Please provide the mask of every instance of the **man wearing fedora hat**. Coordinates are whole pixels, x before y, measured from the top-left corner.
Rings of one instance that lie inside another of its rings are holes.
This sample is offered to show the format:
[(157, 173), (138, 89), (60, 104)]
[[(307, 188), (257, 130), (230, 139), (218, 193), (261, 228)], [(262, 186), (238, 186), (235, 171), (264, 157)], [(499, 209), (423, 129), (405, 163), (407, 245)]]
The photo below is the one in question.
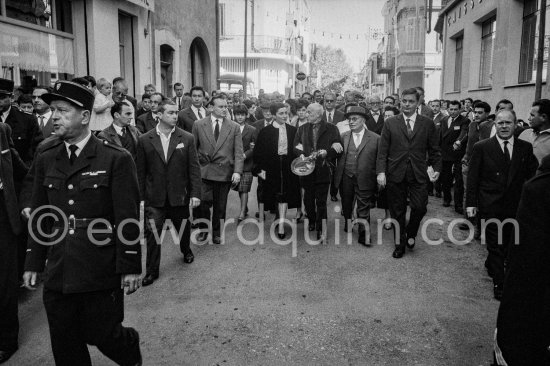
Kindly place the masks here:
[(38, 124), (37, 118), (33, 115), (25, 114), (12, 106), (14, 83), (12, 80), (0, 78), (0, 122), (6, 123), (11, 127), (14, 146), (23, 161), (28, 164), (31, 163), (38, 144), (43, 140), (43, 136)]
[(349, 120), (351, 131), (346, 132), (341, 136), (344, 151), (339, 158), (335, 175), (335, 182), (341, 194), (343, 214), (346, 221), (344, 227), (346, 232), (353, 227), (349, 225), (352, 215), (354, 202), (357, 201), (357, 218), (365, 221), (359, 223), (359, 244), (370, 245), (370, 238), (367, 234), (368, 223), (370, 219), (370, 210), (374, 196), (377, 190), (376, 172), (376, 162), (378, 147), (379, 135), (364, 128), (369, 116), (364, 108), (357, 106), (351, 106), (344, 117)]
[[(87, 344), (94, 345), (105, 355), (120, 365), (140, 365), (142, 361), (139, 346), (139, 335), (135, 329), (122, 327), (124, 287), (129, 295), (140, 287), (141, 261), (141, 249), (139, 243), (139, 191), (135, 164), (130, 154), (123, 148), (97, 138), (91, 134), (89, 123), (94, 100), (93, 93), (79, 84), (67, 81), (57, 81), (52, 92), (42, 95), (42, 99), (51, 106), (55, 137), (48, 138), (42, 146), (32, 167), (34, 176), (31, 201), (30, 236), (23, 278), (26, 289), (35, 289), (38, 273), (43, 271), (47, 259), (43, 298), (49, 325), (52, 348), (56, 365), (91, 365)], [(43, 226), (40, 221), (52, 220)], [(53, 214), (56, 220), (46, 217)]]

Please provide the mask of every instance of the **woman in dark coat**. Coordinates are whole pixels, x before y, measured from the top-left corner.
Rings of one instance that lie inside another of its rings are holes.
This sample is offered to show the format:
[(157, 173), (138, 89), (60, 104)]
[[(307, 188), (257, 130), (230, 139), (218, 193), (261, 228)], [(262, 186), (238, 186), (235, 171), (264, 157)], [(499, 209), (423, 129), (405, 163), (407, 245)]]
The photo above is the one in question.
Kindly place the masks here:
[[(298, 177), (291, 172), (291, 163), (295, 157), (293, 151), (293, 143), (296, 132), (296, 128), (286, 123), (288, 119), (288, 110), (286, 105), (281, 103), (275, 103), (270, 106), (270, 110), (275, 119), (272, 124), (260, 130), (256, 140), (253, 158), (259, 175), (265, 174), (265, 179), (263, 196), (264, 210), (269, 210), (272, 212), (277, 212), (277, 218), (285, 218), (287, 208), (297, 208), (301, 206), (301, 203)], [(279, 237), (284, 238), (284, 231), (282, 225), (279, 225)]]

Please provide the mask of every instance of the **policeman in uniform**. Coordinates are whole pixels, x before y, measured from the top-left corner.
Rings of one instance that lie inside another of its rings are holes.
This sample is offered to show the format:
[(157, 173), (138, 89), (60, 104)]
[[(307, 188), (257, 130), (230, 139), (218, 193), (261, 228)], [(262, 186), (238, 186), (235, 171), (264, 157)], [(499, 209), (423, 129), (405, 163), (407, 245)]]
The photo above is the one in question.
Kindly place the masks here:
[[(49, 325), (53, 354), (57, 365), (92, 365), (86, 344), (95, 345), (105, 355), (120, 365), (141, 365), (142, 361), (139, 345), (139, 335), (135, 329), (122, 327), (124, 287), (129, 295), (140, 287), (141, 253), (139, 242), (139, 194), (135, 163), (130, 154), (122, 148), (100, 140), (90, 133), (89, 122), (95, 96), (87, 89), (73, 82), (57, 81), (52, 93), (43, 94), (42, 99), (51, 106), (55, 136), (44, 142), (33, 166), (34, 181), (32, 190), (29, 244), (25, 266), (24, 283), (27, 288), (35, 289), (37, 273), (42, 272), (47, 258), (43, 297)], [(55, 218), (45, 216), (52, 213)]]

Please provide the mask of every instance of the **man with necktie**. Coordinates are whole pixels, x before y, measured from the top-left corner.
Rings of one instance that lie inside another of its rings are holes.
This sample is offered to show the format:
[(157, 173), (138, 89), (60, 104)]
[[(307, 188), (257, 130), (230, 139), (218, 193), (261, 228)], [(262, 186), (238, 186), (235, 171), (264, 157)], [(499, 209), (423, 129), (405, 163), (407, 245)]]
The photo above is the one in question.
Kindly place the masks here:
[(182, 110), (178, 113), (178, 119), (177, 126), (182, 129), (192, 134), (192, 129), (195, 121), (205, 118), (208, 114), (206, 110), (203, 105), (205, 94), (204, 89), (200, 86), (195, 86), (190, 89), (191, 99), (192, 103), (190, 107)]
[(158, 123), (158, 119), (156, 116), (159, 106), (165, 98), (160, 92), (156, 92), (151, 95), (150, 101), (151, 99), (151, 107), (148, 113), (143, 114), (137, 118), (136, 123), (136, 128), (143, 134), (155, 128)]
[[(496, 133), (494, 137), (483, 140), (474, 145), (472, 155), (468, 165), (466, 204), (467, 215), (472, 218), (479, 212), (486, 241), (488, 255), (485, 263), (489, 274), (493, 279), (495, 299), (500, 300), (503, 292), (504, 271), (510, 240), (514, 239), (515, 225), (509, 222), (503, 225), (506, 220), (515, 218), (522, 190), (523, 184), (535, 174), (538, 164), (531, 144), (525, 141), (517, 139), (514, 135), (517, 122), (515, 112), (503, 110), (497, 113), (495, 121)], [(497, 223), (483, 223), (495, 219)]]
[(43, 94), (51, 92), (52, 88), (48, 86), (38, 86), (33, 89), (32, 95), (33, 101), (33, 110), (37, 118), (40, 130), (41, 130), (44, 138), (50, 137), (53, 133), (53, 124), (51, 118), (52, 113), (48, 104), (43, 101), (41, 97)]
[(133, 109), (129, 101), (123, 101), (120, 103), (116, 101), (110, 111), (113, 120), (112, 124), (98, 134), (98, 138), (102, 139), (125, 149), (131, 154), (135, 162), (137, 158), (137, 150), (138, 138), (141, 134), (138, 129), (130, 124), (133, 117)]
[(182, 83), (178, 82), (176, 83), (175, 83), (173, 87), (175, 94), (175, 95), (172, 99), (178, 107), (178, 111), (180, 111), (183, 109), (183, 105), (184, 87)]
[[(202, 219), (199, 225), (201, 232), (197, 238), (199, 242), (204, 242), (208, 236), (208, 230), (204, 230), (207, 225), (204, 221), (210, 221), (212, 228), (212, 243), (221, 245), (221, 225), (225, 220), (226, 214), (227, 198), (231, 185), (237, 185), (243, 172), (244, 158), (243, 143), (239, 125), (228, 118), (227, 107), (227, 99), (222, 95), (217, 95), (211, 99), (213, 107), (212, 114), (194, 123), (192, 131), (195, 141), (199, 162), (201, 169), (202, 186), (201, 202), (194, 215), (194, 219)], [(213, 205), (212, 217), (209, 210)]]
[[(422, 219), (427, 212), (428, 196), (427, 186), (430, 179), (427, 172), (428, 165), (432, 166), (435, 172), (432, 179), (437, 181), (441, 167), (441, 158), (438, 133), (432, 120), (416, 113), (420, 100), (420, 95), (415, 88), (403, 90), (401, 102), (402, 114), (386, 120), (383, 127), (379, 146), (376, 171), (378, 184), (384, 188), (387, 184), (388, 201), (391, 217), (397, 221), (399, 227), (394, 227), (396, 244), (393, 254), (393, 258), (400, 258), (405, 254), (405, 245), (410, 249), (414, 248), (419, 227)], [(407, 201), (409, 197), (411, 210), (409, 223), (406, 225)]]
[(380, 135), (384, 124), (384, 118), (382, 110), (381, 112), (382, 102), (378, 96), (372, 96), (367, 99), (367, 104), (369, 108), (369, 112), (368, 118), (366, 122), (366, 126), (368, 130), (373, 132), (376, 134)]

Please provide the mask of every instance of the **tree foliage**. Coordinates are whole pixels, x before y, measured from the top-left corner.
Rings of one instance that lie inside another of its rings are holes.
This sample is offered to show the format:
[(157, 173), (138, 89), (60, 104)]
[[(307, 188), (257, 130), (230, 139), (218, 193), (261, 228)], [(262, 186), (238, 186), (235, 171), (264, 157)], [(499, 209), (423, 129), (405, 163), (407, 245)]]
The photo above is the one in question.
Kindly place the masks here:
[(331, 90), (337, 92), (341, 92), (342, 86), (353, 77), (353, 71), (351, 66), (348, 62), (345, 53), (340, 49), (335, 49), (329, 46), (317, 46), (314, 56), (311, 63), (312, 67), (311, 72), (312, 75), (317, 75), (317, 71), (321, 70), (321, 80), (320, 84), (322, 90)]

